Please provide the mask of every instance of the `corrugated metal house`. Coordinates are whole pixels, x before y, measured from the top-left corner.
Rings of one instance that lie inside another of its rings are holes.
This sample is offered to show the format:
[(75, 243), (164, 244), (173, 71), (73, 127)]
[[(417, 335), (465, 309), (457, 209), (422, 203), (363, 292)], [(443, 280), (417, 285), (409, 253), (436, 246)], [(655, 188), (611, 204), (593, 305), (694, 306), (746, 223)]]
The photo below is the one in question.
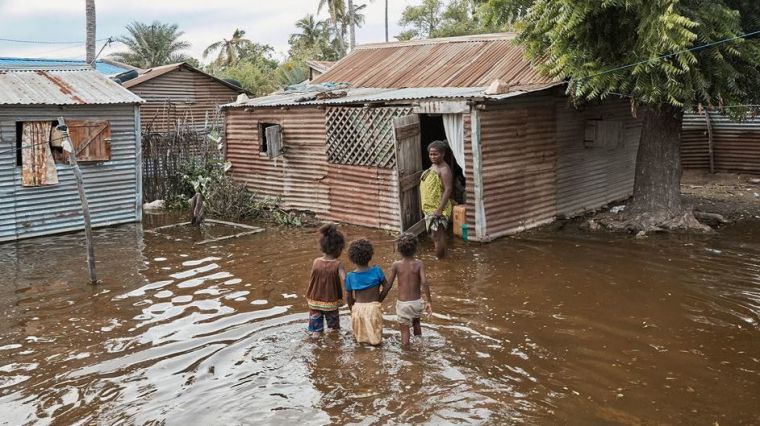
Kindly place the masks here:
[(580, 110), (570, 107), (560, 83), (543, 77), (524, 60), (522, 48), (514, 43), (514, 34), (496, 34), (360, 46), (313, 81), (312, 91), (279, 94), (225, 106), (228, 161), (232, 163), (232, 175), (258, 193), (280, 198), (284, 208), (314, 211), (323, 219), (398, 230), (407, 229), (420, 219), (418, 189), (420, 172), (429, 166), (426, 148), (435, 139), (447, 139), (454, 153), (450, 163), (456, 176), (455, 199), (466, 206), (469, 239), (486, 241), (549, 222), (560, 216), (572, 216), (631, 195), (641, 122), (631, 117), (629, 104), (622, 100), (590, 105)]
[(141, 185), (139, 111), (140, 98), (104, 76), (89, 68), (0, 69), (0, 242), (83, 229), (80, 200), (71, 166), (67, 163), (62, 147), (62, 135), (53, 127), (59, 116), (63, 117), (69, 127), (71, 141), (79, 152), (77, 157), (83, 174), (93, 225), (99, 227), (141, 221)]
[(178, 123), (188, 125), (198, 130), (206, 129), (219, 115), (219, 106), (234, 101), (238, 95), (245, 92), (245, 90), (229, 82), (217, 78), (185, 63), (177, 63), (139, 71), (137, 78), (125, 81), (121, 84), (146, 101), (141, 107), (141, 120), (144, 129), (148, 128), (161, 132), (176, 128)]
[(685, 169), (691, 169), (710, 170), (711, 166), (713, 171), (755, 174), (760, 174), (760, 118), (753, 117), (744, 121), (733, 121), (728, 117), (720, 113), (704, 111), (700, 113), (685, 113), (683, 120), (681, 152), (682, 164)]

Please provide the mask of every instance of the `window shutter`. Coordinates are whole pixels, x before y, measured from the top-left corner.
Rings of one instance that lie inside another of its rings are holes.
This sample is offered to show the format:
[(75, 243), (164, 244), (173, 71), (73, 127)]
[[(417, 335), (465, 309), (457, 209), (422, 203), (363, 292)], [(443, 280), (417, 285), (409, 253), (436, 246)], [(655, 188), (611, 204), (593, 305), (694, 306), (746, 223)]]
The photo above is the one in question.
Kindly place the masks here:
[(282, 133), (280, 125), (275, 125), (266, 128), (267, 151), (267, 155), (271, 158), (277, 157), (282, 155)]
[(111, 159), (111, 148), (110, 144), (111, 134), (111, 129), (110, 122), (106, 121), (89, 121), (67, 120), (68, 131), (70, 139), (74, 148), (77, 153), (77, 161), (87, 162), (108, 161)]

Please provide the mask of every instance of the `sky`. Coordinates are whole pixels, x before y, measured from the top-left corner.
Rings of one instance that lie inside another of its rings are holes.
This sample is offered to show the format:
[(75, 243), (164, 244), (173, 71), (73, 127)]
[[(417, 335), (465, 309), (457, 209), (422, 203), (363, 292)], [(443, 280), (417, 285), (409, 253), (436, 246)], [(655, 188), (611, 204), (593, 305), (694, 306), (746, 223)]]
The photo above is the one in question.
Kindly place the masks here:
[[(319, 0), (96, 0), (97, 40), (126, 34), (125, 26), (132, 21), (151, 22), (155, 20), (178, 24), (180, 30), (185, 33), (182, 39), (191, 43), (191, 48), (186, 52), (201, 60), (202, 52), (210, 43), (230, 37), (235, 28), (244, 29), (249, 40), (274, 46), (278, 59), (286, 57), (288, 47), (287, 40), (290, 34), (296, 32), (294, 23), (308, 13), (315, 14)], [(0, 39), (52, 42), (72, 42), (68, 44), (27, 43), (0, 41), (0, 57), (16, 57), (85, 59), (85, 0), (0, 0)], [(366, 23), (356, 31), (357, 44), (384, 42), (384, 0), (355, 0), (355, 4), (366, 3)], [(420, 0), (389, 0), (389, 35), (391, 39), (402, 31), (398, 24), (403, 9), (410, 4), (419, 4)], [(124, 49), (124, 45), (115, 43), (103, 51), (100, 58)], [(104, 40), (97, 43), (98, 50), (103, 46)], [(327, 17), (324, 10), (321, 17)]]

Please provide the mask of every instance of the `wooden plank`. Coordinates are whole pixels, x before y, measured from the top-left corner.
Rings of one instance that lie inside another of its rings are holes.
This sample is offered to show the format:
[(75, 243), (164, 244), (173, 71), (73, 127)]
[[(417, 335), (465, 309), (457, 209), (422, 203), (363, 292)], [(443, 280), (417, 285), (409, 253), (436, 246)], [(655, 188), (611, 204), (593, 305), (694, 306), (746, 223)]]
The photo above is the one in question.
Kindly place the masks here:
[(405, 192), (411, 189), (419, 187), (420, 183), (420, 179), (423, 171), (421, 170), (413, 174), (408, 175), (401, 179), (400, 178), (399, 184), (400, 190)]
[(419, 123), (411, 124), (395, 128), (395, 135), (397, 140), (402, 139), (407, 139), (415, 136), (420, 134)]
[(58, 183), (57, 171), (50, 146), (51, 129), (52, 129), (51, 123), (47, 121), (38, 121), (36, 122), (25, 122), (22, 126), (22, 186), (32, 186), (53, 185)]
[(405, 232), (413, 234), (417, 236), (418, 236), (426, 232), (426, 227), (424, 218), (407, 229)]

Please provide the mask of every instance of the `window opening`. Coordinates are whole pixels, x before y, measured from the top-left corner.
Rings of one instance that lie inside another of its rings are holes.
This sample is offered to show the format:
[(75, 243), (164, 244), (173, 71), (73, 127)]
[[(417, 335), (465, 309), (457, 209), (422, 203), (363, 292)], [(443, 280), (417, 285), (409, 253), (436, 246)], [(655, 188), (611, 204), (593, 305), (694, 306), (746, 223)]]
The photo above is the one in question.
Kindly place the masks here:
[(258, 122), (259, 144), (259, 153), (268, 153), (268, 141), (266, 129), (275, 126), (279, 125), (275, 123)]

